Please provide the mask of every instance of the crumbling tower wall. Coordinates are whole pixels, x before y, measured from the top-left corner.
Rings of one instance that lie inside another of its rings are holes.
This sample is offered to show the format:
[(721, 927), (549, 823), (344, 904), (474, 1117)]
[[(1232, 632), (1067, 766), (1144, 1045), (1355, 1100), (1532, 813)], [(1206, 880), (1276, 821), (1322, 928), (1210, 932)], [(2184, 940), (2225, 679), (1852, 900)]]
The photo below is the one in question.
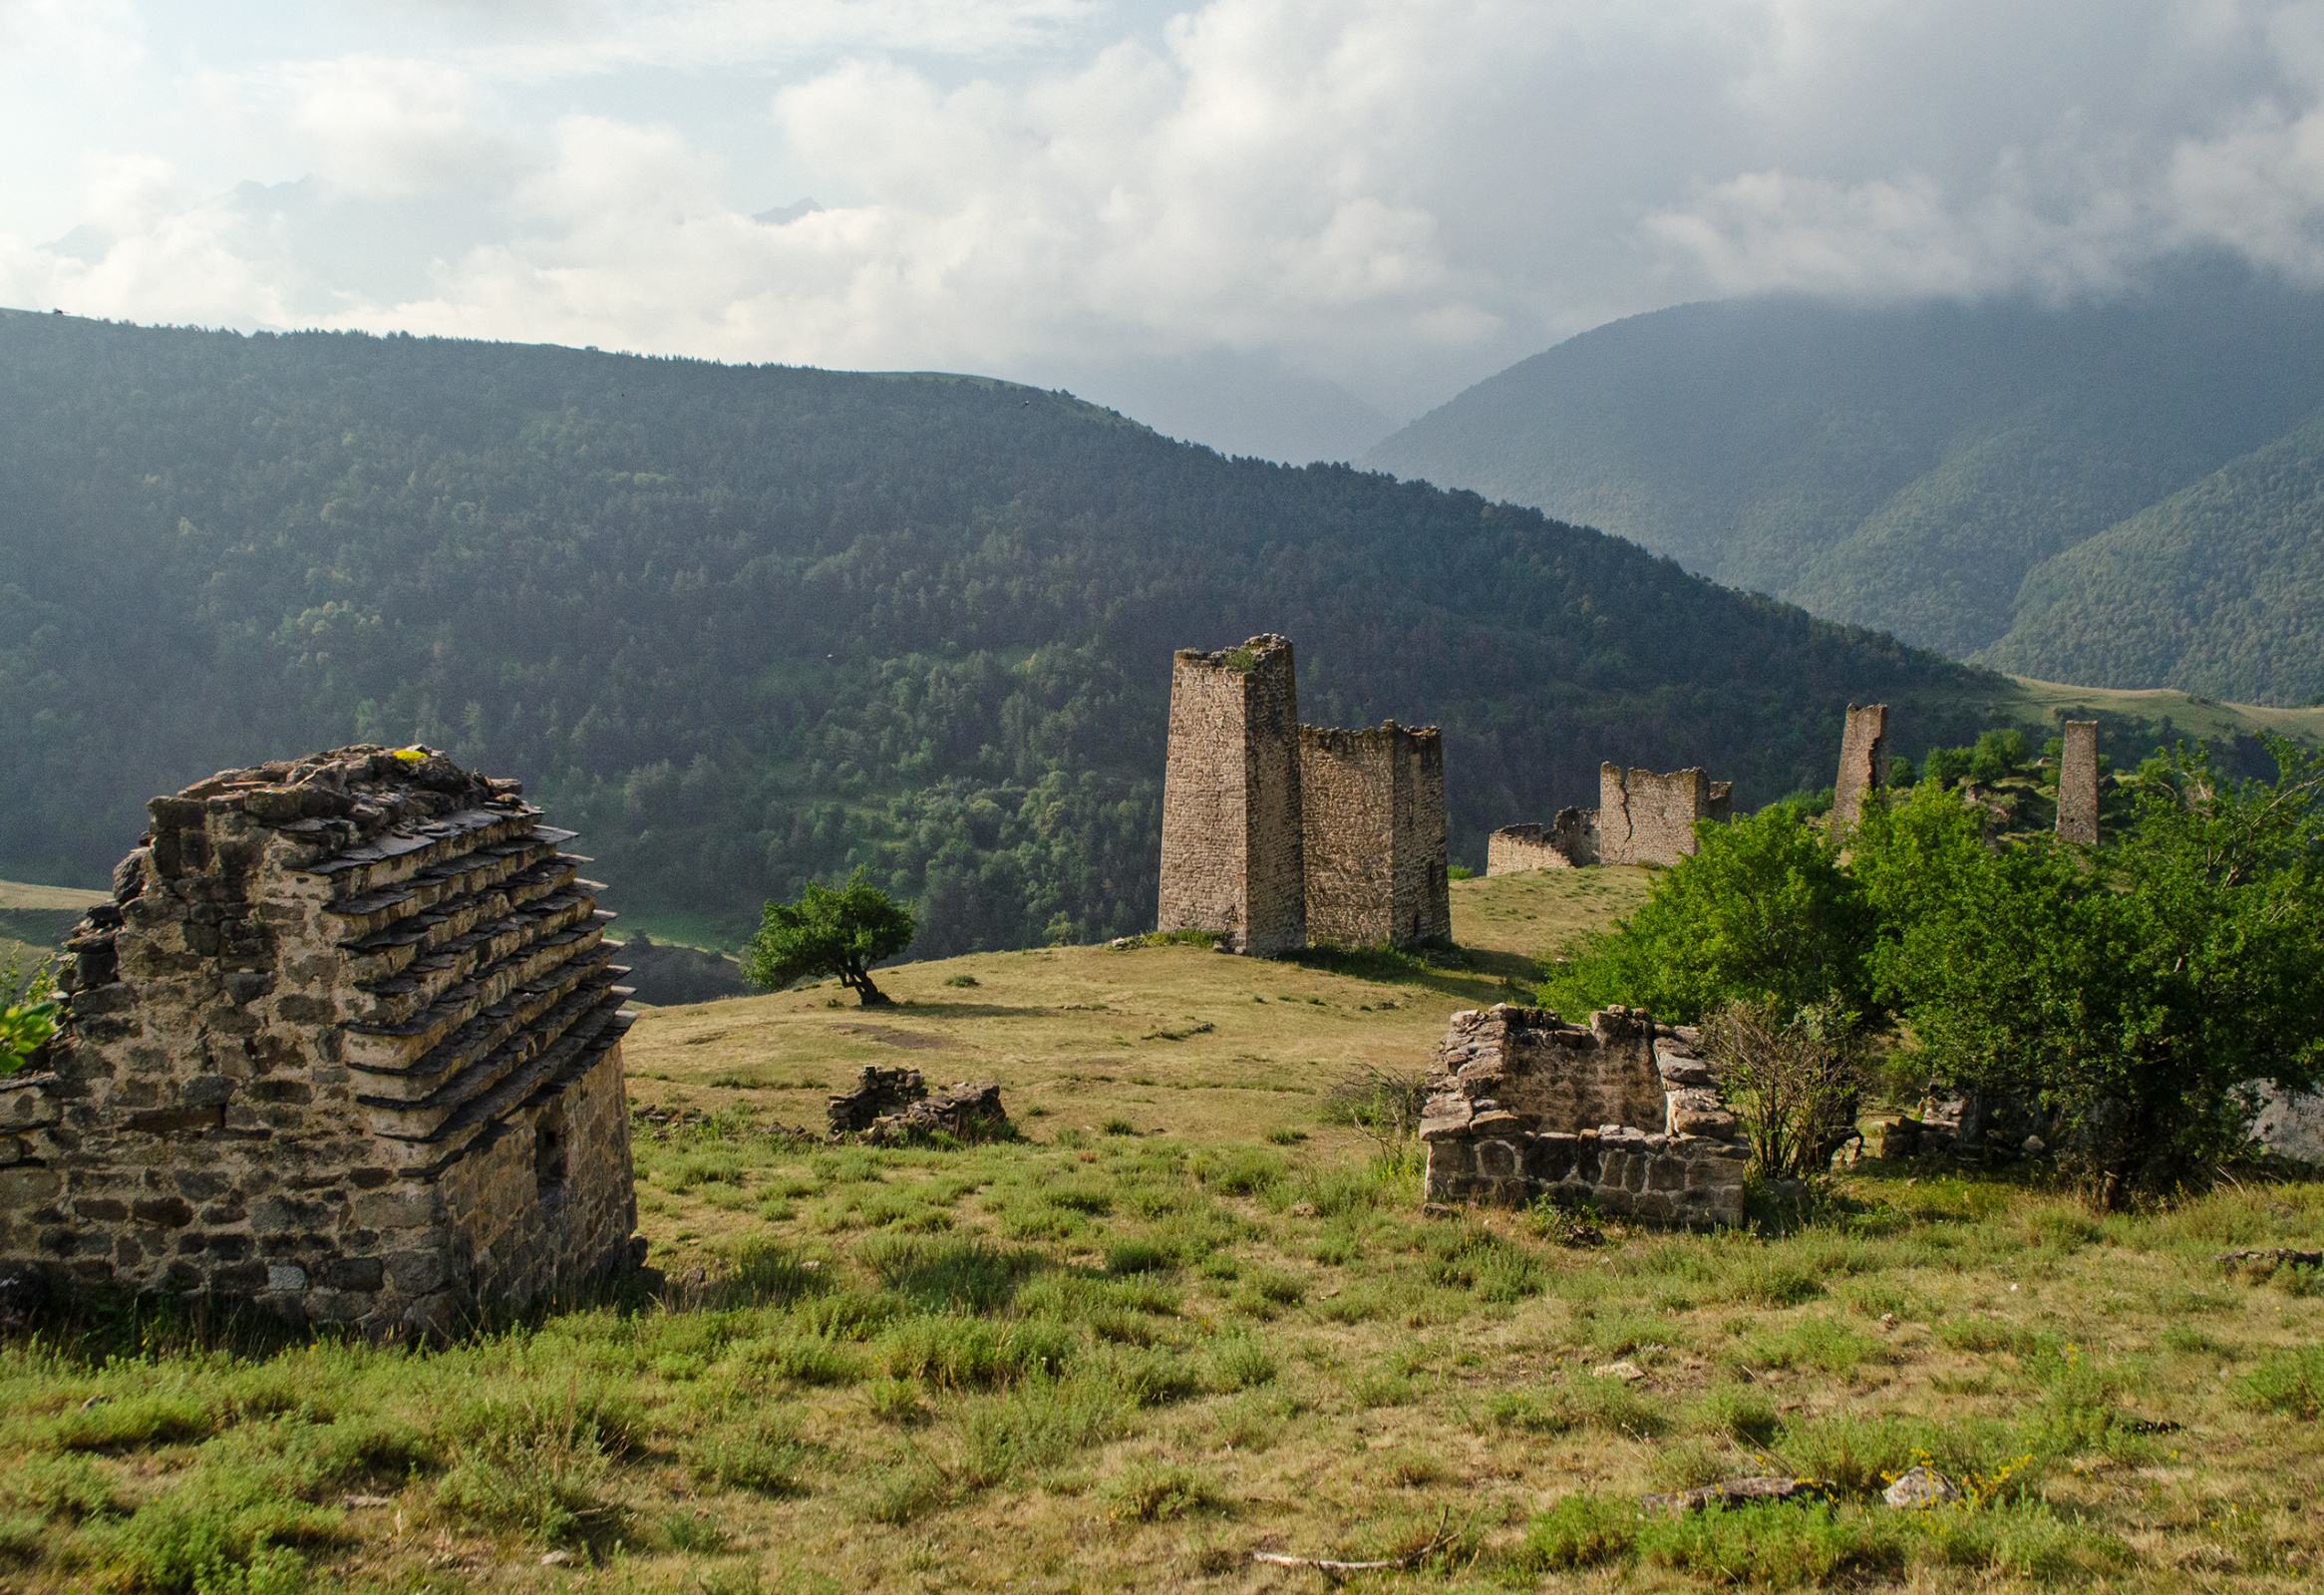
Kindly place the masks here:
[(1182, 649), (1174, 655), (1163, 800), (1159, 927), (1211, 931), (1238, 952), (1265, 956), (1298, 949), (1307, 944), (1300, 758), (1292, 645), (1278, 634), (1253, 637), (1240, 648), (1209, 653)]
[(2099, 841), (2099, 783), (2098, 721), (2067, 721), (2063, 727), (2063, 748), (2059, 771), (2056, 831), (2061, 839), (2089, 844)]
[(476, 1304), (568, 1288), (629, 1258), (635, 1215), (619, 1038), (630, 1021), (593, 884), (517, 785), (463, 773), (441, 754), (362, 747), (222, 774), (150, 804), (152, 831), (116, 872), (115, 902), (93, 912), (67, 943), (69, 1016), (40, 1074), (0, 1084), (0, 1262), (62, 1274), (83, 1285), (246, 1298), (298, 1322), (348, 1325), (373, 1335), (443, 1336)]
[(1888, 754), (1885, 705), (1857, 706), (1851, 703), (1847, 708), (1839, 766), (1835, 783), (1830, 824), (1834, 840), (1842, 840), (1857, 824), (1865, 795), (1881, 787)]
[(1699, 767), (1663, 774), (1606, 763), (1601, 765), (1601, 800), (1596, 820), (1598, 858), (1605, 863), (1670, 865), (1698, 850), (1694, 824), (1704, 818), (1726, 819), (1730, 806), (1731, 783), (1713, 783)]
[(1433, 729), (1399, 729), (1392, 721), (1373, 731), (1298, 728), (1308, 938), (1353, 946), (1450, 938), (1451, 925), (1445, 834), (1441, 736)]

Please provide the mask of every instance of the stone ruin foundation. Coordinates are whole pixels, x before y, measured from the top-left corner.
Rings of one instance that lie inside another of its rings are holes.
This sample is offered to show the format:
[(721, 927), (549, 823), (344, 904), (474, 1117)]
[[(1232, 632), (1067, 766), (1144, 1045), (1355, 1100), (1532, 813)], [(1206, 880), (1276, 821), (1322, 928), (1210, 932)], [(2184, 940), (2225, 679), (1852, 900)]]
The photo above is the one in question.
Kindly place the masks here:
[(1596, 809), (1562, 808), (1548, 827), (1526, 823), (1495, 830), (1489, 839), (1488, 876), (1530, 869), (1579, 867), (1597, 863), (1670, 865), (1698, 850), (1693, 825), (1701, 819), (1727, 820), (1731, 812), (1732, 784), (1712, 781), (1700, 767), (1665, 774), (1604, 763), (1600, 772), (1600, 803)]
[(962, 1141), (988, 1138), (1006, 1131), (1009, 1123), (996, 1082), (960, 1083), (943, 1092), (930, 1095), (920, 1071), (899, 1067), (863, 1066), (853, 1090), (830, 1098), (827, 1107), (830, 1140), (854, 1135), (871, 1142), (913, 1142), (940, 1131)]
[(1325, 940), (1345, 945), (1410, 944), (1451, 938), (1451, 924), (1441, 736), (1435, 728), (1322, 729), (1298, 725), (1292, 644), (1268, 633), (1229, 651), (1182, 650), (1174, 655), (1163, 803), (1158, 927), (1211, 932), (1231, 951), (1270, 957)]
[(1882, 787), (1888, 751), (1886, 705), (1859, 706), (1847, 705), (1841, 754), (1834, 787), (1834, 800), (1829, 823), (1834, 841), (1843, 840), (1858, 822), (1865, 795)]
[(1691, 1028), (1658, 1025), (1644, 1014), (1620, 1008), (1593, 1013), (1586, 1028), (1569, 1024), (1550, 1011), (1502, 1004), (1486, 1011), (1458, 1012), (1432, 1059), (1422, 1138), (1427, 1150), (1427, 1198), (1521, 1206), (1545, 1195), (1565, 1204), (1592, 1201), (1601, 1212), (1687, 1225), (1739, 1224), (1743, 1217), (1744, 1174), (1750, 1155)]
[(2066, 721), (2063, 726), (2063, 748), (2059, 771), (2056, 833), (2063, 840), (2096, 845), (2099, 839), (2100, 780), (2098, 746), (2098, 721)]
[(620, 1038), (631, 1021), (594, 883), (515, 783), (464, 773), (440, 753), (360, 747), (220, 774), (149, 804), (152, 831), (116, 870), (114, 903), (96, 908), (67, 941), (67, 1020), (33, 1073), (0, 1084), (0, 1265), (72, 1287), (242, 1298), (298, 1323), (347, 1326), (375, 1337), (443, 1338), (478, 1304), (564, 1290), (622, 1265), (638, 1252)]

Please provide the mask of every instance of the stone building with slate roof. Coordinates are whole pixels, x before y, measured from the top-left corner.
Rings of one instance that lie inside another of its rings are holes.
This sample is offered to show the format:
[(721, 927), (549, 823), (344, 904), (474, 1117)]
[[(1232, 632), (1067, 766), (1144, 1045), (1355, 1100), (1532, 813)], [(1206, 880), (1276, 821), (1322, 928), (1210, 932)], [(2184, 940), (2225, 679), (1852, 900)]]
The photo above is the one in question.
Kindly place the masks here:
[(149, 805), (153, 828), (116, 871), (114, 902), (94, 910), (67, 942), (69, 1018), (32, 1073), (0, 1083), (0, 1267), (94, 1288), (245, 1298), (299, 1322), (351, 1325), (373, 1336), (443, 1337), (475, 1306), (569, 1288), (635, 1258), (635, 1215), (620, 1038), (631, 1020), (594, 883), (515, 783), (463, 772), (441, 753), (362, 747), (219, 774)]

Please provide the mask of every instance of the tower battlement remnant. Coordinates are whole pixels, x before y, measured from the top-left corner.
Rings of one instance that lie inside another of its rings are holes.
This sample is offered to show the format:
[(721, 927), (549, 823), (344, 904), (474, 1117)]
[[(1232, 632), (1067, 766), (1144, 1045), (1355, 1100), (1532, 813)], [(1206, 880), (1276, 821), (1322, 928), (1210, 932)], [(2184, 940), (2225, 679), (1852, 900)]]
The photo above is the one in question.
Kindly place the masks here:
[(347, 1325), (374, 1336), (443, 1337), (476, 1305), (567, 1288), (630, 1259), (635, 1212), (620, 1039), (631, 1020), (593, 883), (517, 784), (463, 772), (441, 753), (362, 746), (220, 774), (148, 804), (153, 828), (116, 870), (114, 901), (95, 909), (66, 943), (68, 1016), (39, 1073), (0, 1083), (0, 1263), (85, 1286), (243, 1298), (299, 1322)]
[(2063, 726), (2063, 746), (2059, 772), (2056, 832), (2064, 840), (2096, 845), (2099, 839), (2100, 777), (2097, 721), (2066, 721)]
[(1322, 729), (1298, 725), (1292, 644), (1268, 633), (1228, 651), (1180, 650), (1173, 659), (1160, 890), (1159, 928), (1211, 931), (1234, 951), (1270, 957), (1324, 940), (1351, 946), (1449, 939), (1451, 928), (1441, 735), (1433, 728)]
[(1538, 868), (1567, 868), (1602, 863), (1670, 865), (1698, 850), (1693, 826), (1699, 819), (1727, 820), (1731, 810), (1732, 784), (1712, 781), (1699, 767), (1664, 774), (1607, 763), (1600, 764), (1600, 804), (1595, 809), (1562, 808), (1548, 828), (1534, 823), (1502, 827), (1489, 837), (1488, 876)]
[(1883, 786), (1888, 753), (1886, 705), (1881, 704), (1859, 707), (1851, 702), (1847, 707), (1830, 823), (1833, 840), (1841, 841), (1857, 826), (1865, 795)]

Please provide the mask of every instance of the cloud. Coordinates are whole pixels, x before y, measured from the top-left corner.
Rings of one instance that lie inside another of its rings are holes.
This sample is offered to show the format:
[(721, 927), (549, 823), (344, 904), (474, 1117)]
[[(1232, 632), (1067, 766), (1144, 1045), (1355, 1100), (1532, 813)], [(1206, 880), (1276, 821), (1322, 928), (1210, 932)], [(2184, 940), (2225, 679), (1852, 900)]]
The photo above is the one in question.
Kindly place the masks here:
[(285, 130), (309, 156), (309, 169), (346, 192), (365, 197), (401, 198), (488, 179), (521, 162), (517, 141), (486, 122), (480, 86), (464, 71), (434, 62), (356, 55), (327, 61), (296, 64), (281, 71), (280, 82), (292, 101), (281, 118)]
[[(1683, 0), (1626, 8), (1585, 0), (1211, 0), (1174, 14), (1086, 0), (534, 1), (381, 0), (358, 48), (328, 11), (287, 11), (276, 43), (229, 61), (199, 54), (151, 7), (88, 13), (132, 47), (129, 84), (178, 120), (90, 119), (68, 160), (80, 227), (49, 249), (0, 213), (0, 297), (116, 315), (387, 327), (841, 366), (974, 368), (1152, 406), (1222, 447), (1308, 448), (1336, 427), (1347, 440), (1596, 321), (1684, 299), (1786, 288), (1871, 297), (2106, 291), (2172, 250), (2224, 247), (2301, 279), (2324, 282), (2324, 0)], [(69, 7), (0, 0), (0, 36), (84, 38)], [(811, 192), (825, 207), (778, 224), (751, 218)]]

